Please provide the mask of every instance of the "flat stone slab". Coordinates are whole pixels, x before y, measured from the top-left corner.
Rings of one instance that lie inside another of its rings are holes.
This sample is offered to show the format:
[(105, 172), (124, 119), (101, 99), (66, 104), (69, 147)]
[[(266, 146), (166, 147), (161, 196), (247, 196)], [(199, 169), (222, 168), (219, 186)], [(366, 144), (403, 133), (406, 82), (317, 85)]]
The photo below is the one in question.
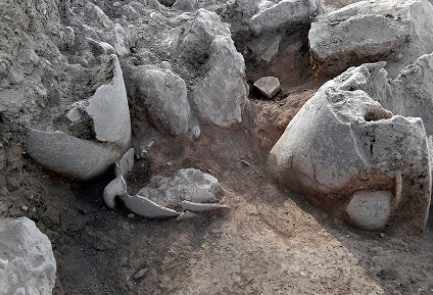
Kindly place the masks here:
[(269, 99), (273, 98), (281, 89), (281, 87), (279, 79), (275, 77), (271, 76), (266, 76), (268, 77), (263, 77), (259, 79), (254, 83), (254, 87), (258, 90), (266, 97)]

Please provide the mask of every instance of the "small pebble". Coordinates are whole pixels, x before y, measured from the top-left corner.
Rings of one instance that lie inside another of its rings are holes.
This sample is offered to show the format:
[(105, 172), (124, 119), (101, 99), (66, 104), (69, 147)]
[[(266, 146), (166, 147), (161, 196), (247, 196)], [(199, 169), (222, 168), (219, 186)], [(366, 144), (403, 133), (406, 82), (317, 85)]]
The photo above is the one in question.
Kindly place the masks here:
[(27, 212), (29, 208), (27, 206), (23, 205), (21, 208), (22, 211)]
[(148, 269), (144, 268), (140, 270), (135, 273), (133, 277), (135, 279), (133, 280), (138, 280), (143, 277), (144, 277), (147, 271), (147, 270)]
[(380, 233), (380, 237), (383, 238), (385, 237), (385, 234), (384, 233)]
[(130, 214), (129, 213), (127, 217), (131, 219), (135, 218), (135, 214), (131, 213)]

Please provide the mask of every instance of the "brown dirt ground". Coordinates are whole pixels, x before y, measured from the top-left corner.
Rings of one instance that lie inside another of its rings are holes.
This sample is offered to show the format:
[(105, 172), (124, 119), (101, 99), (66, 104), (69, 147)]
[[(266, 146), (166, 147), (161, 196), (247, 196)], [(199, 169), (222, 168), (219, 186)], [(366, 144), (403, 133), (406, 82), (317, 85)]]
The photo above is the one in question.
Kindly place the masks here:
[[(100, 196), (102, 188), (111, 178), (110, 173), (91, 183), (74, 183), (40, 169), (17, 147), (8, 153), (6, 184), (10, 196), (3, 205), (2, 215), (13, 216), (23, 215), (21, 205), (29, 206), (29, 211), (23, 213), (35, 219), (39, 226), (52, 239), (59, 268), (55, 294), (79, 295), (125, 294), (213, 294), (433, 294), (433, 241), (430, 234), (422, 238), (404, 236), (390, 232), (383, 235), (358, 231), (335, 220), (325, 212), (313, 208), (301, 197), (280, 190), (267, 176), (264, 167), (266, 152), (279, 137), (286, 123), (274, 124), (276, 117), (286, 122), (313, 93), (315, 89), (290, 95), (286, 100), (277, 102), (252, 101), (246, 112), (245, 124), (228, 130), (206, 127), (201, 138), (195, 142), (148, 134), (146, 138), (135, 129), (135, 147), (145, 146), (154, 141), (149, 151), (152, 174), (170, 174), (180, 167), (196, 167), (209, 172), (218, 177), (225, 191), (223, 202), (233, 208), (225, 215), (201, 216), (185, 215), (176, 220), (154, 221), (127, 217), (128, 211), (110, 211), (104, 206)], [(140, 160), (129, 180), (132, 192), (140, 188), (147, 179), (147, 164)], [(22, 167), (13, 167), (19, 162)]]
[[(128, 178), (131, 194), (141, 188), (151, 175), (162, 174), (170, 175), (179, 168), (194, 167), (210, 172), (219, 179), (225, 191), (223, 202), (232, 208), (228, 213), (221, 215), (185, 215), (175, 220), (151, 221), (135, 217), (130, 219), (126, 210), (111, 211), (104, 206), (101, 196), (104, 187), (113, 177), (111, 172), (90, 183), (75, 183), (42, 169), (28, 158), (18, 141), (8, 143), (0, 153), (0, 216), (30, 216), (52, 241), (58, 265), (58, 276), (55, 295), (221, 295), (232, 294), (271, 295), (275, 294), (312, 295), (362, 295), (433, 294), (433, 239), (430, 232), (423, 237), (415, 237), (391, 231), (380, 233), (367, 233), (347, 226), (321, 210), (312, 207), (303, 198), (278, 188), (267, 175), (265, 165), (267, 153), (299, 109), (314, 93), (320, 83), (312, 82), (309, 70), (289, 62), (297, 59), (288, 56), (283, 60), (293, 75), (283, 76), (284, 94), (275, 101), (251, 100), (245, 111), (244, 123), (227, 130), (208, 126), (203, 128), (201, 138), (194, 142), (162, 136), (145, 123), (143, 106), (131, 99), (135, 147), (138, 151), (147, 146), (149, 159), (137, 161), (134, 173)], [(266, 70), (268, 74), (285, 71), (281, 61)], [(306, 73), (305, 79), (296, 79)], [(324, 1), (334, 5), (337, 1)]]

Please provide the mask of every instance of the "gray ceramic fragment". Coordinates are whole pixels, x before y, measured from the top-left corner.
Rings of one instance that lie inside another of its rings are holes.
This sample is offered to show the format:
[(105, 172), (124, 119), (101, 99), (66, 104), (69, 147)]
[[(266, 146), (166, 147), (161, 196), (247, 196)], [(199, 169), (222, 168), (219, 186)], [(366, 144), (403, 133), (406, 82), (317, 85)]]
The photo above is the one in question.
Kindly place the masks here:
[(47, 132), (33, 129), (29, 129), (26, 143), (27, 151), (32, 158), (47, 168), (58, 173), (82, 180), (88, 180), (102, 173), (109, 168), (120, 155), (119, 151), (115, 150), (111, 146), (99, 144), (89, 141), (80, 139), (69, 135), (59, 131), (53, 132)]
[(145, 197), (138, 195), (133, 196), (127, 196), (121, 198), (125, 206), (132, 212), (138, 215), (146, 218), (155, 219), (159, 219), (176, 217), (180, 214), (174, 210), (161, 206)]
[(185, 210), (186, 210), (197, 213), (210, 212), (208, 211), (224, 210), (229, 209), (229, 207), (225, 205), (223, 205), (216, 203), (199, 203), (187, 201), (182, 201), (181, 203), (181, 207)]

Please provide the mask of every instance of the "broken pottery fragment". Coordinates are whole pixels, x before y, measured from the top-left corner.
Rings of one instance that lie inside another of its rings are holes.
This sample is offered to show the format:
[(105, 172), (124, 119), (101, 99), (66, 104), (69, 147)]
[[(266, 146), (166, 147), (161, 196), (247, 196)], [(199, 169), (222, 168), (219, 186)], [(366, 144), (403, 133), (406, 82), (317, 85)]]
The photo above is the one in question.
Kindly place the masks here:
[(303, 107), (289, 124), (283, 135), (270, 152), (269, 167), (279, 182), (290, 189), (304, 194), (321, 207), (328, 208), (335, 208), (355, 192), (360, 190), (387, 191), (394, 192), (396, 206), (392, 212), (396, 222), (408, 226), (415, 232), (423, 231), (428, 215), (431, 191), (431, 166), (426, 134), (422, 119), (394, 115), (369, 96), (364, 90), (374, 94), (381, 93), (376, 84), (365, 84), (371, 76), (380, 77), (382, 64), (367, 64), (360, 67), (351, 69), (323, 85), (318, 91)]
[(274, 97), (281, 89), (280, 82), (278, 78), (270, 76), (266, 77), (263, 77), (259, 79), (254, 83), (254, 87), (260, 91), (266, 98), (270, 99)]
[(59, 131), (53, 132), (49, 132), (32, 129), (29, 128), (26, 143), (27, 151), (32, 158), (42, 165), (51, 170), (64, 175), (82, 180), (88, 180), (102, 173), (108, 169), (120, 155), (119, 151), (115, 150), (111, 146), (77, 138)]
[(353, 65), (358, 65), (362, 63), (389, 60), (388, 69), (393, 77), (405, 66), (423, 54), (431, 53), (433, 49), (433, 5), (427, 0), (375, 0), (373, 1), (361, 1), (344, 7), (340, 9), (318, 17), (317, 21), (313, 22), (309, 33), (310, 49), (313, 59), (320, 72), (331, 74), (338, 74)]
[(115, 50), (109, 43), (101, 41), (97, 41), (91, 38), (86, 38), (86, 39), (88, 43), (91, 48), (92, 54), (97, 57), (97, 56), (101, 55), (114, 54), (115, 52)]
[(124, 177), (122, 176), (118, 176), (105, 187), (103, 193), (103, 198), (105, 203), (109, 208), (114, 209), (116, 205), (116, 199), (117, 197), (121, 197), (128, 196), (127, 185), (127, 184)]
[(80, 122), (83, 118), (83, 113), (87, 114), (91, 119), (96, 139), (92, 140), (85, 140), (60, 131), (45, 131), (33, 129), (29, 129), (26, 144), (29, 155), (38, 162), (49, 169), (62, 174), (82, 180), (87, 180), (99, 175), (108, 169), (119, 157), (130, 144), (131, 132), (131, 126), (128, 102), (122, 73), (117, 56), (112, 55), (113, 71), (113, 77), (110, 82), (99, 87), (94, 95), (87, 100), (83, 100), (73, 104), (72, 108), (67, 112), (66, 117), (71, 123)]
[(118, 176), (111, 182), (107, 186), (104, 191), (104, 201), (109, 208), (114, 208), (116, 203), (116, 198), (119, 198), (127, 208), (136, 214), (146, 218), (166, 218), (179, 216), (179, 213), (174, 209), (178, 208), (197, 213), (228, 209), (228, 207), (218, 203), (218, 195), (222, 191), (216, 178), (199, 170), (190, 168), (191, 169), (181, 169), (172, 177), (165, 177), (157, 176), (153, 177), (148, 185), (142, 189), (134, 196), (127, 194), (127, 185), (123, 176)]
[(84, 110), (93, 120), (96, 137), (98, 141), (111, 143), (119, 146), (123, 148), (127, 148), (130, 142), (131, 136), (131, 126), (128, 102), (123, 76), (119, 61), (116, 55), (112, 55), (113, 61), (113, 76), (112, 81), (99, 87), (93, 96), (89, 98)]
[(185, 210), (198, 213), (205, 212), (214, 211), (218, 210), (229, 209), (229, 207), (227, 206), (214, 203), (199, 203), (187, 201), (185, 201), (185, 200), (181, 202), (181, 207)]
[(134, 148), (130, 148), (115, 164), (115, 172), (116, 176), (121, 176), (126, 177), (128, 173), (132, 171), (134, 166), (134, 160), (135, 152)]
[(161, 206), (145, 197), (138, 195), (134, 195), (136, 196), (131, 196), (123, 197), (122, 200), (124, 204), (129, 210), (138, 215), (146, 218), (155, 219), (167, 218), (178, 217), (179, 213), (172, 209)]

